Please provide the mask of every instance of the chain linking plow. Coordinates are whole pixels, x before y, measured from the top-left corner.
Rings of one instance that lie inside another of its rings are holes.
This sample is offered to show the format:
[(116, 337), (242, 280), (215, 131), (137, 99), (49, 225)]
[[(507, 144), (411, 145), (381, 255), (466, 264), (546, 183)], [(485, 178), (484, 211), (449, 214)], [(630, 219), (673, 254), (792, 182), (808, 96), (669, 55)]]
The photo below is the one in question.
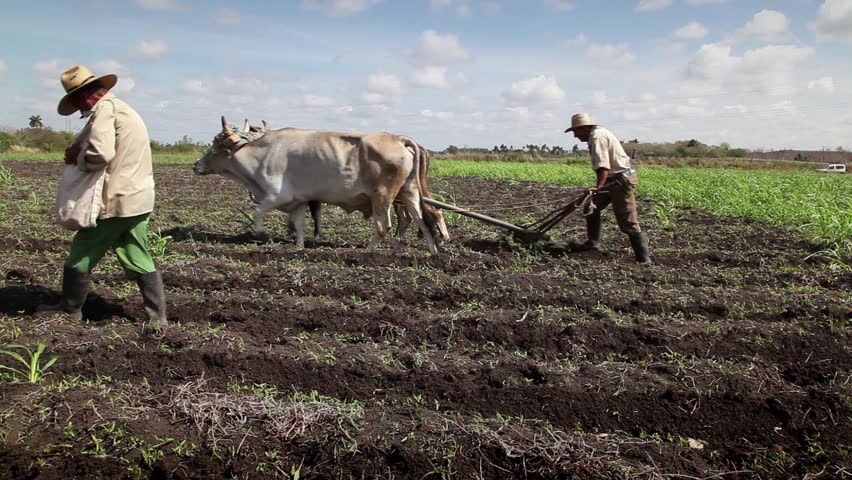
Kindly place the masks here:
[(594, 210), (594, 205), (591, 201), (592, 197), (592, 192), (586, 192), (564, 206), (551, 211), (542, 218), (534, 222), (522, 225), (516, 225), (482, 214), (426, 197), (422, 199), (424, 203), (449, 211), (475, 219), (487, 224), (509, 230), (512, 234), (514, 239), (523, 243), (532, 244), (547, 239), (547, 232), (578, 208), (583, 207), (585, 213), (590, 209)]

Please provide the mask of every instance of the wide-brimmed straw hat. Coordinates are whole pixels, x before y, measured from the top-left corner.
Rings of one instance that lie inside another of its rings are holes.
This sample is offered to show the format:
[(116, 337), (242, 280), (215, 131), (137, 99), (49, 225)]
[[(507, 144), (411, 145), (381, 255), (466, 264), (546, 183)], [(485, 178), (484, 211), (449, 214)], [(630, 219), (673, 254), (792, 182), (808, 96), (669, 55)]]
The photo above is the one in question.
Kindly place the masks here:
[(571, 127), (565, 130), (565, 133), (572, 131), (576, 128), (586, 126), (597, 126), (597, 124), (593, 122), (589, 114), (584, 112), (582, 113), (578, 113), (573, 115), (571, 121)]
[(77, 65), (66, 71), (61, 74), (60, 80), (67, 94), (60, 100), (57, 110), (59, 114), (65, 116), (73, 114), (79, 109), (69, 101), (69, 97), (81, 88), (94, 82), (98, 82), (100, 86), (108, 90), (115, 86), (117, 82), (117, 75), (111, 74), (97, 77), (86, 67), (82, 65)]

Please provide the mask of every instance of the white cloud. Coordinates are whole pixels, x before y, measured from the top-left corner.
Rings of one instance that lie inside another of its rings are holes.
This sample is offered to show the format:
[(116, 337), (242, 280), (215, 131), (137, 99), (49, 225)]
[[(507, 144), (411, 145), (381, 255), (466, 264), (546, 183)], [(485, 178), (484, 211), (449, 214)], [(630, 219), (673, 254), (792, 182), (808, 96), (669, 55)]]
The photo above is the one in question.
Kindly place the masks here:
[(699, 39), (705, 37), (708, 32), (707, 28), (699, 22), (691, 22), (681, 27), (674, 32), (674, 36), (677, 38), (686, 39)]
[(575, 1), (565, 0), (544, 0), (543, 3), (550, 8), (555, 11), (559, 12), (563, 12), (573, 10), (576, 6)]
[(115, 74), (119, 77), (119, 81), (121, 81), (121, 77), (129, 75), (129, 69), (118, 61), (109, 59), (96, 62), (90, 66), (95, 76), (100, 76), (108, 74)]
[(640, 0), (640, 1), (636, 8), (639, 11), (652, 11), (667, 8), (672, 4), (672, 0)]
[(468, 18), (472, 16), (472, 10), (470, 6), (466, 4), (463, 4), (458, 7), (457, 6), (456, 12), (459, 17)]
[(113, 89), (114, 92), (118, 94), (125, 94), (135, 90), (136, 85), (135, 81), (132, 77), (128, 76), (122, 76), (119, 80), (115, 87)]
[(36, 62), (35, 62), (32, 69), (39, 75), (43, 77), (55, 77), (55, 80), (58, 81), (60, 74), (73, 66), (70, 60), (64, 59), (52, 59)]
[(588, 44), (589, 40), (587, 36), (583, 33), (578, 33), (575, 37), (564, 43), (569, 46), (580, 46)]
[(538, 76), (515, 82), (513, 82), (509, 90), (503, 93), (504, 98), (512, 104), (517, 105), (531, 105), (538, 104), (559, 103), (563, 102), (566, 96), (565, 92), (558, 84), (555, 78), (543, 75)]
[(223, 83), (226, 88), (230, 90), (237, 90), (244, 93), (262, 93), (267, 91), (268, 87), (265, 81), (253, 76), (247, 76), (243, 77), (223, 77)]
[(735, 34), (736, 38), (756, 39), (760, 41), (768, 42), (775, 41), (788, 31), (790, 22), (788, 18), (783, 13), (772, 10), (762, 10), (753, 16), (749, 22)]
[(834, 93), (835, 89), (834, 81), (832, 77), (824, 77), (808, 82), (808, 90), (814, 90), (818, 92), (826, 94), (830, 94)]
[(185, 10), (188, 8), (181, 3), (175, 0), (135, 0), (136, 5), (141, 8), (148, 10), (165, 11), (176, 11)]
[(742, 87), (752, 90), (756, 89), (776, 93), (789, 93), (792, 88), (791, 74), (796, 65), (814, 53), (813, 48), (788, 45), (772, 45), (745, 51), (741, 57), (732, 54), (730, 45), (716, 44), (706, 44), (701, 47), (696, 55), (689, 63), (686, 70), (686, 77), (691, 80), (708, 83), (715, 86), (729, 86)]
[(235, 25), (241, 23), (241, 18), (239, 13), (237, 10), (230, 8), (223, 8), (215, 19), (216, 23), (224, 25)]
[(683, 42), (678, 42), (664, 41), (666, 42), (659, 43), (656, 48), (657, 53), (662, 55), (669, 56), (673, 56), (678, 55), (682, 53), (686, 50), (686, 46)]
[(432, 65), (443, 65), (467, 59), (469, 56), (469, 52), (462, 45), (457, 35), (448, 33), (443, 35), (432, 30), (426, 30), (421, 35), (418, 41), (415, 54), (416, 59), (420, 62)]
[(300, 4), (303, 9), (311, 11), (316, 11), (328, 16), (347, 16), (355, 14), (365, 10), (376, 4), (380, 3), (383, 0), (300, 0)]
[(729, 1), (727, 0), (687, 0), (687, 3), (691, 5), (717, 4), (721, 4), (726, 3)]
[(367, 86), (368, 91), (382, 93), (390, 95), (400, 95), (403, 91), (403, 85), (401, 80), (397, 76), (392, 74), (376, 73), (377, 74), (372, 74), (368, 77)]
[(430, 0), (430, 7), (434, 9), (438, 9), (448, 7), (452, 2), (452, 0)]
[(585, 53), (596, 62), (601, 62), (602, 65), (610, 67), (625, 66), (631, 64), (636, 58), (634, 55), (627, 51), (629, 47), (625, 44), (612, 45), (596, 44), (590, 44)]
[(168, 45), (163, 40), (154, 40), (152, 41), (142, 41), (130, 50), (127, 55), (132, 59), (141, 62), (150, 62), (158, 60), (168, 51)]
[(734, 113), (739, 114), (748, 113), (749, 109), (746, 105), (740, 104), (730, 105), (723, 106), (722, 110), (726, 113)]
[(453, 117), (453, 112), (435, 112), (429, 109), (427, 109), (420, 112), (422, 116), (429, 118), (434, 118), (442, 120), (447, 120)]
[(412, 85), (419, 87), (444, 89), (460, 85), (465, 83), (466, 79), (465, 75), (458, 73), (453, 75), (448, 73), (448, 67), (439, 65), (428, 65), (414, 71), (411, 76), (410, 81)]
[(199, 94), (205, 94), (209, 93), (210, 89), (208, 85), (204, 81), (195, 79), (188, 79), (183, 82), (181, 89), (185, 92)]
[(302, 103), (303, 105), (309, 107), (330, 107), (336, 104), (332, 98), (310, 94), (306, 94), (303, 96)]
[(403, 93), (404, 89), (403, 83), (399, 77), (393, 74), (375, 73), (369, 76), (367, 80), (366, 90), (361, 96), (361, 102), (370, 105), (383, 105), (393, 102)]
[(0, 60), (0, 82), (4, 82), (7, 72), (8, 74), (8, 67), (6, 63), (1, 59)]
[(844, 40), (852, 42), (852, 3), (848, 0), (825, 0), (818, 10), (816, 21), (811, 24), (811, 28), (819, 37), (829, 39)]

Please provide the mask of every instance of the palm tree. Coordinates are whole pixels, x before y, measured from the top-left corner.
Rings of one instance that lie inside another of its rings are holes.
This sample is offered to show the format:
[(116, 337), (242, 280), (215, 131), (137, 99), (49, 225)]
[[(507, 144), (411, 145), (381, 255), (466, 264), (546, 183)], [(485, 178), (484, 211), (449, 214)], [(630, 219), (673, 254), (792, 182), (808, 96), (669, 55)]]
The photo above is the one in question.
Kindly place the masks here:
[(44, 125), (42, 119), (40, 115), (33, 115), (29, 117), (29, 127), (32, 128), (44, 128)]

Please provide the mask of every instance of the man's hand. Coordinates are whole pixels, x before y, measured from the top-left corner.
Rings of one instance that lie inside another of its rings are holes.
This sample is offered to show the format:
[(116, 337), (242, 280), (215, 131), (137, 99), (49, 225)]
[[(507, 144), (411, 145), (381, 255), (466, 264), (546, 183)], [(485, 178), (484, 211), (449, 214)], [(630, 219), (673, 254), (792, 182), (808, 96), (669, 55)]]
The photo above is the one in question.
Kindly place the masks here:
[(77, 162), (77, 157), (79, 156), (81, 149), (78, 144), (73, 144), (67, 148), (65, 152), (64, 163), (67, 165), (75, 165)]

